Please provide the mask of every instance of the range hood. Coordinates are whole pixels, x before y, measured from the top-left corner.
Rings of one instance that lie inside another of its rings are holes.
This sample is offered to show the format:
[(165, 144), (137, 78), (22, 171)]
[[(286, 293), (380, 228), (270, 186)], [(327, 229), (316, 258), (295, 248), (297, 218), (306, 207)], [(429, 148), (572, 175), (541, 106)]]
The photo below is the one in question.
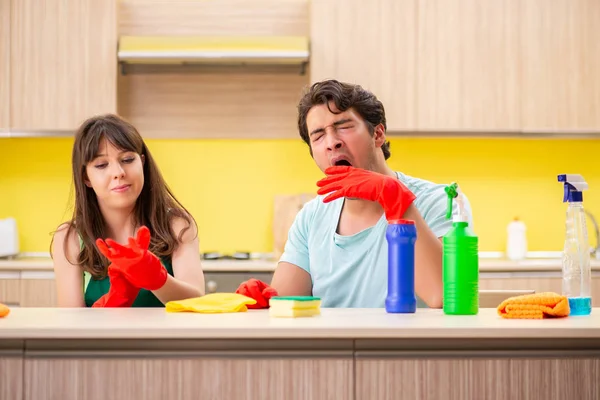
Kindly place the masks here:
[(159, 36), (121, 36), (119, 40), (118, 59), (121, 64), (156, 65), (179, 65), (188, 64), (221, 65), (297, 65), (303, 69), (309, 60), (309, 38), (300, 36), (235, 37)]

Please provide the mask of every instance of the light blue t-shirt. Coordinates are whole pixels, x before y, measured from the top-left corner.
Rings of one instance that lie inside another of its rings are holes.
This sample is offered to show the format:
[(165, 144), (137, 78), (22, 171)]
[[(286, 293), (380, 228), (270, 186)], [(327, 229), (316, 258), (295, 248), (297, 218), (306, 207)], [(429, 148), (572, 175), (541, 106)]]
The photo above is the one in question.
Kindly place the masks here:
[[(296, 217), (289, 231), (287, 241), (280, 261), (291, 263), (305, 270), (311, 275), (313, 296), (321, 297), (322, 307), (365, 308), (384, 308), (387, 294), (387, 253), (388, 249), (386, 237), (387, 221), (384, 213), (376, 225), (349, 236), (342, 236), (336, 233), (344, 198), (337, 199), (329, 203), (323, 203), (324, 196), (318, 196), (305, 204)], [(427, 224), (437, 237), (443, 237), (452, 226), (452, 220), (446, 220), (447, 196), (444, 189), (446, 185), (434, 183), (397, 172), (398, 179), (416, 195), (414, 204)], [(465, 208), (469, 217), (469, 226), (473, 227), (471, 208), (465, 195)], [(418, 298), (418, 306), (425, 307), (424, 303)], [(457, 209), (457, 205), (454, 201), (454, 213)]]

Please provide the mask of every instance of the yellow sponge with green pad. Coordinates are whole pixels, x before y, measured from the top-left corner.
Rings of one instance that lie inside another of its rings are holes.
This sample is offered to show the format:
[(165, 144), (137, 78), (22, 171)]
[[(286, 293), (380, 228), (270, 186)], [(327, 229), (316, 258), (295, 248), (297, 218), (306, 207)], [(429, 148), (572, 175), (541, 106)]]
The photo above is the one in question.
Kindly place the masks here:
[(269, 301), (270, 308), (269, 309), (269, 313), (271, 317), (311, 317), (320, 314), (321, 299), (319, 297), (307, 296), (277, 296), (271, 298)]

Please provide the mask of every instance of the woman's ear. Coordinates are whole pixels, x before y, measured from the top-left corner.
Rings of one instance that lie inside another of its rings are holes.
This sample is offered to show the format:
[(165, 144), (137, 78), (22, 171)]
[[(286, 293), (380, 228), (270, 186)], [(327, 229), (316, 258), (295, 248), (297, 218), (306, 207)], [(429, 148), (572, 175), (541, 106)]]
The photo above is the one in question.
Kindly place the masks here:
[(88, 174), (84, 172), (83, 175), (83, 181), (86, 186), (90, 188), (92, 188), (92, 185), (90, 180), (88, 179), (87, 175)]
[(145, 165), (145, 156), (146, 155), (142, 154), (140, 156), (142, 163), (142, 165)]

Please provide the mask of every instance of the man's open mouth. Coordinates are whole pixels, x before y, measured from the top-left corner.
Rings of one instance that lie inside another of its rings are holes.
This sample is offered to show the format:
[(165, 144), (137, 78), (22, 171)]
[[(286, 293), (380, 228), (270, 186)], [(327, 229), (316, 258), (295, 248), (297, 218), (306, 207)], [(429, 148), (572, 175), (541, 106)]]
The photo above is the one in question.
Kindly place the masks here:
[(334, 161), (333, 165), (336, 166), (352, 166), (352, 165), (348, 160), (344, 158), (341, 158)]

